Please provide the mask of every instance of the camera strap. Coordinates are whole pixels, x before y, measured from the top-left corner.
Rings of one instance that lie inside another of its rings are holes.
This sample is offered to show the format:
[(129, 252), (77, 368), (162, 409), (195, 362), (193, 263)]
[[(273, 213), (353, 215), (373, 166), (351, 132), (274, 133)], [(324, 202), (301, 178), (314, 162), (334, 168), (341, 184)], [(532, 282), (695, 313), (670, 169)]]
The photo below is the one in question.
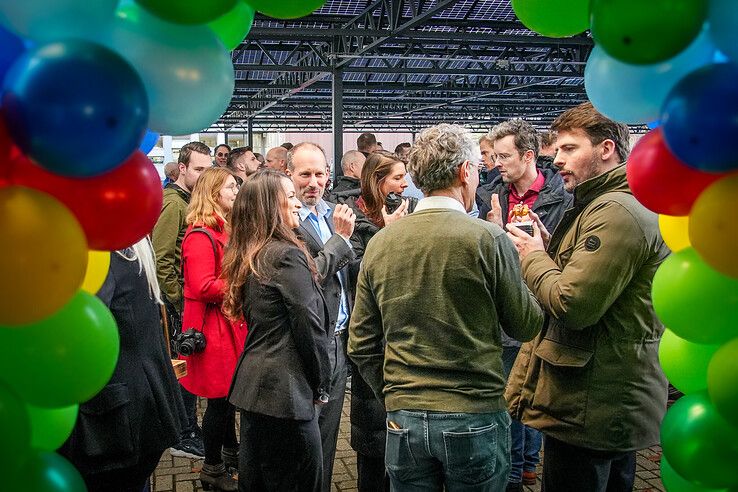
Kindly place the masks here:
[[(217, 265), (220, 260), (216, 244), (215, 239), (209, 230), (205, 228), (199, 227), (198, 228), (194, 228), (188, 232), (182, 242), (183, 244), (189, 235), (196, 232), (200, 232), (205, 234), (209, 239), (212, 246), (216, 264)], [(202, 334), (206, 321), (207, 317), (207, 313), (212, 303), (206, 303), (205, 310), (203, 317), (203, 322), (200, 331)], [(181, 270), (181, 274), (184, 279), (184, 267), (185, 261), (182, 257)]]

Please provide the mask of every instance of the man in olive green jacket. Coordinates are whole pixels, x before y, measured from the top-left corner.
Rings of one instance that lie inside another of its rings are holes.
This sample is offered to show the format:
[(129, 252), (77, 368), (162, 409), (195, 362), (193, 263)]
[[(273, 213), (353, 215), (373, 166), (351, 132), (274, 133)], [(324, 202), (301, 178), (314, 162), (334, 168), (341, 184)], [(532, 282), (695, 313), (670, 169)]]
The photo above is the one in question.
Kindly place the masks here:
[(658, 344), (664, 328), (654, 313), (650, 296), (653, 274), (669, 253), (660, 236), (656, 215), (638, 203), (629, 190), (623, 162), (628, 158), (628, 127), (607, 119), (596, 111), (589, 102), (562, 113), (551, 128), (558, 132), (556, 164), (568, 190), (574, 192), (574, 205), (565, 215), (552, 237), (538, 220), (532, 237), (508, 225), (508, 233), (518, 248), (525, 280), (548, 314), (548, 324), (534, 342), (524, 345), (514, 367), (506, 393), (511, 413), (545, 434), (543, 483), (546, 490), (632, 491), (635, 471), (635, 450), (655, 444), (659, 439), (659, 426), (666, 409), (667, 383), (658, 362)]

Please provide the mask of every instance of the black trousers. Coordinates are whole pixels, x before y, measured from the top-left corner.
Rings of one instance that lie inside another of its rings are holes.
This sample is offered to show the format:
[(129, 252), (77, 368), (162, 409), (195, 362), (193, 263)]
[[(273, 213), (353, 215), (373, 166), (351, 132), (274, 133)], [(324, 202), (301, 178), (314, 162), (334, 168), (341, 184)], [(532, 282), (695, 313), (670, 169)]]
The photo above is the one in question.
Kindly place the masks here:
[(281, 492), (292, 491), (317, 492), (321, 491), (323, 477), (321, 440), (317, 416), (308, 422), (277, 418), (251, 412), (241, 411), (241, 438), (239, 468), (239, 492)]
[(330, 396), (329, 402), (319, 408), (319, 424), (323, 453), (323, 492), (330, 492), (332, 475), (340, 423), (345, 395), (347, 372), (346, 350), (347, 338), (345, 329), (341, 334), (330, 337), (328, 349), (330, 362), (333, 369), (331, 381)]
[(184, 422), (179, 422), (182, 430), (181, 439), (190, 438), (193, 433), (197, 433), (197, 396), (187, 391), (181, 384), (179, 387), (183, 402), (185, 407), (187, 420)]
[(82, 476), (89, 492), (141, 492), (144, 488), (148, 479), (153, 473), (157, 466), (164, 450), (147, 455), (141, 456), (137, 464), (129, 467), (103, 472), (86, 475)]
[(379, 457), (366, 455), (361, 453), (357, 453), (357, 484), (359, 492), (390, 492), (390, 484), (389, 477), (386, 471), (384, 456)]
[(205, 458), (204, 462), (209, 465), (217, 465), (222, 462), (221, 451), (222, 447), (233, 448), (238, 448), (235, 432), (235, 407), (228, 402), (227, 398), (223, 398), (212, 398), (208, 399), (208, 405), (203, 418), (203, 443), (205, 451)]
[(626, 452), (611, 452), (597, 451), (568, 444), (547, 435), (544, 438), (543, 491), (548, 492), (632, 492), (634, 482), (636, 465), (636, 451)]

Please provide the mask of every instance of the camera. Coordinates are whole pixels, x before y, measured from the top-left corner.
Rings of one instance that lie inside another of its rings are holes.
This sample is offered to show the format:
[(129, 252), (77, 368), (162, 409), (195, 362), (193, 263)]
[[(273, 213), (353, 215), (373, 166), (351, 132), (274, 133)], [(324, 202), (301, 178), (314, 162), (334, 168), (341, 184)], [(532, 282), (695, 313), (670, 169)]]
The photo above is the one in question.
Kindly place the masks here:
[(388, 214), (393, 214), (402, 203), (402, 197), (391, 191), (385, 198), (385, 204)]
[(204, 334), (192, 328), (191, 328), (177, 335), (174, 341), (174, 345), (178, 353), (183, 356), (189, 356), (195, 353), (202, 352), (206, 346), (206, 340)]

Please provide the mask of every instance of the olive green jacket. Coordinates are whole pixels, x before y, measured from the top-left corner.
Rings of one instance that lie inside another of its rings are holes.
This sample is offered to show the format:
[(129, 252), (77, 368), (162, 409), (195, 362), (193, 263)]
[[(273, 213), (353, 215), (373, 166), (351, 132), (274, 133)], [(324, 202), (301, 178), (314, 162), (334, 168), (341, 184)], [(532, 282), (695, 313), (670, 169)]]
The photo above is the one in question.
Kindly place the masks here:
[(576, 187), (573, 208), (569, 209), (553, 234), (548, 250), (530, 253), (522, 263), (524, 279), (548, 314), (546, 326), (537, 338), (523, 346), (514, 366), (505, 395), (512, 414), (528, 425), (569, 444), (597, 450), (629, 451), (643, 448), (659, 442), (659, 426), (666, 409), (667, 383), (658, 361), (658, 348), (663, 329), (652, 308), (651, 285), (655, 271), (669, 253), (659, 233), (657, 215), (647, 210), (631, 195), (626, 179), (625, 164), (585, 182)]
[(189, 199), (189, 194), (174, 184), (169, 184), (163, 191), (163, 203), (161, 213), (152, 231), (152, 243), (156, 257), (157, 275), (162, 293), (165, 297), (179, 313), (182, 313), (183, 303), (183, 280), (181, 268), (181, 245), (186, 229), (185, 221)]

